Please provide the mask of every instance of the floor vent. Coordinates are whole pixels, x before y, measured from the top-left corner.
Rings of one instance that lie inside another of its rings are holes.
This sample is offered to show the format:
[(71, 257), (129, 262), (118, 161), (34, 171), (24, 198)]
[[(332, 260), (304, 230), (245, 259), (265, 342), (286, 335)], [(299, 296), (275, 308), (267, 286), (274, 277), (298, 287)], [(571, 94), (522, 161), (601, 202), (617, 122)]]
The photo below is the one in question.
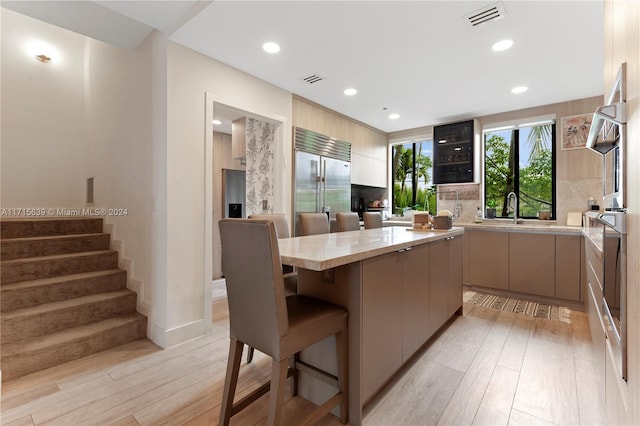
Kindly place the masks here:
[(317, 74), (311, 74), (306, 76), (301, 78), (301, 79), (307, 83), (312, 84), (322, 81), (324, 78), (321, 76)]
[(475, 11), (465, 16), (465, 18), (473, 28), (483, 24), (490, 22), (496, 21), (506, 17), (506, 13), (503, 2), (497, 2), (486, 6), (481, 9)]

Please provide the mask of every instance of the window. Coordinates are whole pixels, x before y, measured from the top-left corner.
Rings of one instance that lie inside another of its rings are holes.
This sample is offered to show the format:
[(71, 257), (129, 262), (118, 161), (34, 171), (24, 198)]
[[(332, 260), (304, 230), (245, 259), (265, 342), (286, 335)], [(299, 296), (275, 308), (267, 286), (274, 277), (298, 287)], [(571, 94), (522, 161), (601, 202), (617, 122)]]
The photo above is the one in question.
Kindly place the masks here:
[(433, 145), (431, 140), (419, 140), (411, 142), (396, 144), (392, 146), (393, 168), (392, 166), (393, 185), (392, 204), (393, 214), (400, 216), (408, 209), (436, 212), (436, 188), (432, 182), (432, 151)]
[[(543, 124), (512, 126), (506, 128), (489, 130), (484, 132), (485, 156), (485, 205), (487, 209), (495, 208), (495, 217), (507, 217), (538, 218), (538, 211), (550, 211), (552, 220), (556, 218), (555, 181), (555, 122), (548, 122)], [(512, 191), (517, 195), (517, 202), (508, 202), (508, 196)]]

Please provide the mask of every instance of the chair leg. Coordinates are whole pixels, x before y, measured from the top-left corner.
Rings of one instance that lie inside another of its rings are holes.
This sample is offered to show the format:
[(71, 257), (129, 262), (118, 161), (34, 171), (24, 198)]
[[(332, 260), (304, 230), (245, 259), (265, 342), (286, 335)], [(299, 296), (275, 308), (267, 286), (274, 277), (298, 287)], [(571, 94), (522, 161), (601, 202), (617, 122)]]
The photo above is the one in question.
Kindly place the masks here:
[(248, 346), (247, 357), (246, 363), (251, 363), (253, 358), (254, 353), (254, 349), (252, 346)]
[(336, 334), (336, 346), (337, 366), (338, 390), (342, 393), (343, 397), (340, 407), (340, 420), (342, 424), (346, 424), (349, 416), (348, 412), (349, 400), (348, 396), (349, 392), (348, 363), (348, 330), (343, 330)]
[(280, 361), (273, 359), (272, 364), (272, 372), (270, 392), (267, 425), (281, 425), (281, 409), (283, 404), (284, 390), (286, 383), (289, 359), (286, 359)]
[(289, 359), (289, 367), (293, 372), (290, 378), (290, 390), (291, 396), (297, 396), (298, 385), (299, 375), (298, 377), (299, 372), (297, 370), (296, 363), (298, 359), (298, 354), (293, 354)]
[(227, 426), (232, 415), (233, 402), (238, 378), (240, 365), (242, 356), (242, 352), (244, 344), (235, 339), (231, 338), (228, 359), (221, 409), (219, 423), (220, 426)]

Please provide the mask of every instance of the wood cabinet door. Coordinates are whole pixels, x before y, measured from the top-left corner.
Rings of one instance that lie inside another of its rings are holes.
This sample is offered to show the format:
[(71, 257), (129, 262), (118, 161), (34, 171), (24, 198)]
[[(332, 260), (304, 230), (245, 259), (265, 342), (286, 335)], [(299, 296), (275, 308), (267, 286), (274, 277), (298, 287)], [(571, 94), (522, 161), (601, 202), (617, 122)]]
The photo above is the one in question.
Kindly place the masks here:
[(362, 261), (362, 401), (366, 400), (385, 383), (388, 378), (402, 365), (403, 338), (402, 334), (403, 318), (401, 313), (403, 309), (402, 303), (403, 267), (403, 253), (394, 252)]
[(556, 235), (555, 246), (556, 251), (555, 264), (556, 268), (555, 273), (555, 296), (559, 298), (577, 301), (583, 300), (581, 293), (581, 236)]
[(509, 233), (509, 290), (518, 292), (551, 297), (555, 296), (555, 235), (543, 234)]
[(448, 317), (450, 317), (456, 313), (462, 306), (463, 300), (463, 282), (462, 278), (463, 274), (463, 236), (457, 236), (448, 241), (449, 249), (449, 270), (448, 301)]
[(403, 257), (403, 307), (401, 312), (403, 320), (403, 362), (407, 360), (429, 337), (428, 317), (429, 309), (429, 281), (430, 259), (430, 246), (426, 244), (413, 247), (409, 250), (402, 253)]
[(449, 281), (449, 242), (445, 240), (441, 240), (430, 245), (430, 272), (429, 295), (429, 336), (433, 335), (448, 319), (448, 303)]
[(477, 286), (507, 290), (509, 285), (509, 275), (508, 271), (509, 263), (509, 242), (508, 233), (504, 232), (480, 231), (470, 230), (468, 238), (469, 247), (465, 252), (469, 254), (468, 259), (464, 262), (468, 262), (466, 284)]

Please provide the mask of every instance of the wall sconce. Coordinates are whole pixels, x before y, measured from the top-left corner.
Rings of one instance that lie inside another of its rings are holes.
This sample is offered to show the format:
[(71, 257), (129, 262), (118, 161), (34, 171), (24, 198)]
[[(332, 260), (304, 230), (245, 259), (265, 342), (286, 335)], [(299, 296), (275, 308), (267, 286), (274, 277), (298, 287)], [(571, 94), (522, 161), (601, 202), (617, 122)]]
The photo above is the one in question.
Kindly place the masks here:
[(40, 62), (47, 63), (51, 61), (51, 57), (49, 57), (43, 54), (39, 54), (41, 55), (37, 55), (36, 57)]

